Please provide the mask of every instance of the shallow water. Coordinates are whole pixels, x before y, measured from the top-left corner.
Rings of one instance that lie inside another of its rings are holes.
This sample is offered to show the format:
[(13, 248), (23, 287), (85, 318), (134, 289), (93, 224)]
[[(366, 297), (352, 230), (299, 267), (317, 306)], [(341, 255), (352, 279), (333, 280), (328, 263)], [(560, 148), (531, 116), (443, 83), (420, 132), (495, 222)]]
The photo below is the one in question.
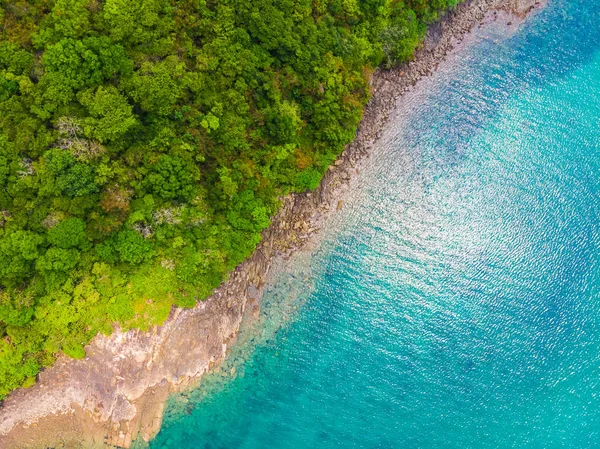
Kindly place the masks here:
[(476, 40), (405, 98), (343, 211), (332, 221), (317, 252), (309, 259), (299, 254), (289, 270), (280, 274), (264, 297), (260, 328), (248, 331), (220, 375), (213, 375), (195, 392), (174, 399), (152, 448), (547, 448), (600, 448), (600, 274), (598, 269), (600, 230), (600, 1), (555, 0), (510, 38), (495, 26), (478, 32)]

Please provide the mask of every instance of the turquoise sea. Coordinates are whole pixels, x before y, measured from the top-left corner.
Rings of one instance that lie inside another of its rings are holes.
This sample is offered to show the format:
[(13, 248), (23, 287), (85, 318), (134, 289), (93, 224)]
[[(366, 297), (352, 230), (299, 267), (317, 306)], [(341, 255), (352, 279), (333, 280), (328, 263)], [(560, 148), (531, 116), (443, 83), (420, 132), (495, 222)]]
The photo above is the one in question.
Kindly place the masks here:
[(600, 0), (550, 0), (550, 5), (511, 34), (497, 24), (484, 27), (434, 75), (405, 97), (343, 208), (329, 224), (312, 254), (299, 254), (273, 280), (264, 298), (260, 323), (246, 330), (223, 370), (207, 378), (198, 390), (172, 398), (160, 435), (149, 445), (154, 449), (429, 448), (599, 448), (600, 439)]

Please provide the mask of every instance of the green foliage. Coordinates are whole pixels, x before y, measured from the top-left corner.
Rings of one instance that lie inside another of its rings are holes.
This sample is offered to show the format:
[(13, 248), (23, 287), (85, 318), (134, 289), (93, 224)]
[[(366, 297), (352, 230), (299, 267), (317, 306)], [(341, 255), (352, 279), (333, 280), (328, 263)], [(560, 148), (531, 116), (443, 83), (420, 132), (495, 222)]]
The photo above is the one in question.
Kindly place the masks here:
[(169, 56), (162, 62), (158, 64), (147, 62), (142, 65), (139, 71), (136, 71), (127, 84), (129, 89), (130, 94), (136, 102), (144, 111), (157, 113), (163, 115), (169, 113), (180, 96), (183, 86), (179, 79), (185, 74), (185, 65), (177, 57)]
[(136, 264), (148, 259), (152, 256), (152, 244), (146, 240), (137, 232), (129, 230), (123, 230), (117, 236), (114, 245), (121, 261)]
[(79, 251), (72, 249), (67, 249), (51, 247), (41, 256), (37, 259), (36, 266), (36, 270), (42, 277), (45, 283), (46, 288), (49, 293), (56, 289), (60, 288), (68, 279), (68, 275), (76, 266), (79, 261), (80, 255)]
[(174, 305), (189, 307), (210, 294), (236, 265), (254, 250), (284, 194), (315, 188), (329, 165), (354, 135), (369, 93), (369, 77), (378, 64), (392, 65), (410, 58), (426, 33), (426, 26), (444, 9), (455, 6), (458, 0), (252, 0), (199, 1), (195, 0), (0, 0), (0, 291), (0, 399), (17, 386), (31, 386), (40, 368), (51, 364), (59, 351), (76, 358), (85, 357), (84, 345), (99, 332), (109, 333), (116, 320), (122, 327), (146, 329), (165, 320)]
[(76, 266), (79, 258), (79, 252), (71, 249), (55, 248), (51, 248), (46, 251), (46, 253), (37, 259), (36, 269), (41, 272), (52, 272), (56, 271), (67, 272)]
[(48, 183), (56, 187), (58, 191), (72, 198), (89, 195), (99, 191), (98, 186), (94, 183), (95, 173), (95, 168), (88, 164), (78, 162), (68, 153), (62, 150), (54, 149), (44, 153), (44, 159), (49, 172), (53, 176)]
[(392, 64), (396, 61), (406, 60), (412, 58), (415, 50), (419, 43), (425, 31), (418, 20), (414, 11), (407, 11), (405, 16), (397, 19), (394, 24), (384, 29), (380, 37), (388, 66)]
[(0, 136), (0, 188), (4, 186), (7, 182), (10, 171), (10, 166), (8, 154), (4, 151), (3, 144), (3, 140), (5, 144), (8, 139), (4, 136)]
[(78, 359), (82, 359), (84, 358), (86, 354), (84, 349), (80, 344), (74, 343), (68, 343), (64, 345), (63, 344), (62, 349), (63, 353), (73, 358)]
[(124, 96), (114, 86), (100, 86), (93, 92), (88, 90), (81, 92), (78, 96), (80, 103), (87, 107), (90, 116), (85, 119), (85, 132), (87, 136), (95, 138), (101, 142), (105, 142), (116, 139), (122, 136), (131, 128), (136, 125), (137, 121), (132, 112), (132, 107)]
[(2, 260), (2, 264), (0, 264), (0, 276), (2, 283), (5, 287), (16, 287), (32, 274), (34, 263), (40, 256), (40, 246), (43, 242), (43, 237), (30, 231), (22, 230), (9, 233), (0, 238), (0, 260)]
[(35, 310), (32, 296), (26, 292), (22, 292), (18, 290), (11, 290), (0, 293), (0, 320), (7, 326), (26, 326), (31, 320)]
[(67, 84), (72, 90), (77, 90), (83, 87), (97, 85), (119, 73), (127, 74), (131, 72), (133, 64), (127, 58), (122, 46), (113, 44), (107, 37), (90, 37), (82, 40), (70, 39), (64, 39), (52, 45), (48, 46), (43, 55), (43, 60), (45, 68), (45, 79), (51, 79), (55, 82)]
[(106, 0), (101, 14), (107, 24), (107, 28), (113, 40), (123, 42), (131, 46), (142, 45), (150, 46), (149, 53), (156, 53), (157, 48), (153, 48), (165, 36), (172, 26), (172, 21), (168, 14), (172, 7), (169, 1), (163, 0)]
[(0, 42), (0, 70), (5, 70), (5, 73), (11, 73), (18, 76), (28, 72), (33, 68), (34, 62), (34, 55), (26, 50), (22, 49), (17, 45), (13, 43), (5, 41), (6, 42)]
[(49, 230), (48, 233), (47, 239), (49, 243), (63, 249), (67, 249), (77, 247), (83, 248), (88, 241), (84, 231), (85, 227), (85, 224), (83, 220), (78, 218), (71, 218), (60, 222)]
[(85, 35), (90, 28), (90, 11), (85, 7), (89, 4), (89, 0), (57, 0), (53, 2), (50, 13), (46, 14), (42, 22), (43, 27), (38, 34), (32, 37), (33, 42), (39, 47), (56, 42), (64, 38), (79, 38)]
[(310, 170), (305, 170), (298, 173), (296, 180), (297, 185), (306, 190), (310, 190), (316, 188), (319, 184), (321, 177), (321, 173), (314, 169), (308, 169)]
[(187, 163), (181, 158), (177, 156), (162, 155), (157, 163), (152, 166), (150, 174), (145, 179), (144, 184), (149, 190), (166, 200), (175, 199), (191, 200), (194, 192), (194, 175), (191, 169), (192, 165)]

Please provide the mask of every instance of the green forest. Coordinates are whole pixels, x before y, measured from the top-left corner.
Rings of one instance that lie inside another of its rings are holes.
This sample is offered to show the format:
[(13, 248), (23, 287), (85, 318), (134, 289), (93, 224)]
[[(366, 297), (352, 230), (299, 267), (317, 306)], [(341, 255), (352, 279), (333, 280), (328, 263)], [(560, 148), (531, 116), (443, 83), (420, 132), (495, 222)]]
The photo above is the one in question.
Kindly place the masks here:
[(189, 307), (211, 294), (231, 270), (251, 254), (285, 194), (315, 188), (329, 165), (353, 138), (369, 93), (369, 78), (379, 65), (388, 67), (411, 58), (425, 35), (427, 26), (457, 0), (0, 0), (0, 400), (15, 388), (34, 385), (38, 371), (52, 364), (59, 352), (75, 358), (85, 357), (84, 347), (97, 332), (110, 333), (114, 327), (146, 329), (163, 321), (174, 306)]

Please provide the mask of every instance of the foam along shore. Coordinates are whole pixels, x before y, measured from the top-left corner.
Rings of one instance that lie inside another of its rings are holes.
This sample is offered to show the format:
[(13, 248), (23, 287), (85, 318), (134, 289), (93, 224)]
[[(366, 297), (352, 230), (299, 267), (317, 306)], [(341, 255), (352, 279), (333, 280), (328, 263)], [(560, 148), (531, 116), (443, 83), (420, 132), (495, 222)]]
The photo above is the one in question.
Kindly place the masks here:
[(146, 332), (134, 331), (124, 332), (116, 331), (108, 337), (99, 335), (86, 348), (86, 359), (76, 360), (61, 355), (55, 365), (41, 373), (35, 387), (14, 391), (0, 407), (0, 448), (78, 447), (93, 448), (117, 447), (128, 448), (137, 439), (149, 440), (159, 431), (168, 394), (193, 387), (206, 372), (217, 366), (227, 356), (230, 345), (234, 343), (242, 320), (249, 320), (258, 315), (259, 302), (267, 275), (278, 258), (286, 257), (312, 240), (329, 216), (343, 207), (343, 196), (356, 173), (359, 162), (364, 163), (400, 96), (412, 88), (420, 78), (430, 75), (454, 47), (463, 40), (476, 25), (495, 18), (515, 22), (540, 5), (534, 0), (466, 0), (430, 28), (426, 39), (413, 61), (391, 70), (377, 70), (372, 77), (372, 98), (367, 106), (355, 139), (329, 169), (316, 192), (287, 196), (271, 225), (263, 234), (263, 241), (249, 259), (239, 266), (211, 297), (191, 309), (174, 309), (165, 324)]

